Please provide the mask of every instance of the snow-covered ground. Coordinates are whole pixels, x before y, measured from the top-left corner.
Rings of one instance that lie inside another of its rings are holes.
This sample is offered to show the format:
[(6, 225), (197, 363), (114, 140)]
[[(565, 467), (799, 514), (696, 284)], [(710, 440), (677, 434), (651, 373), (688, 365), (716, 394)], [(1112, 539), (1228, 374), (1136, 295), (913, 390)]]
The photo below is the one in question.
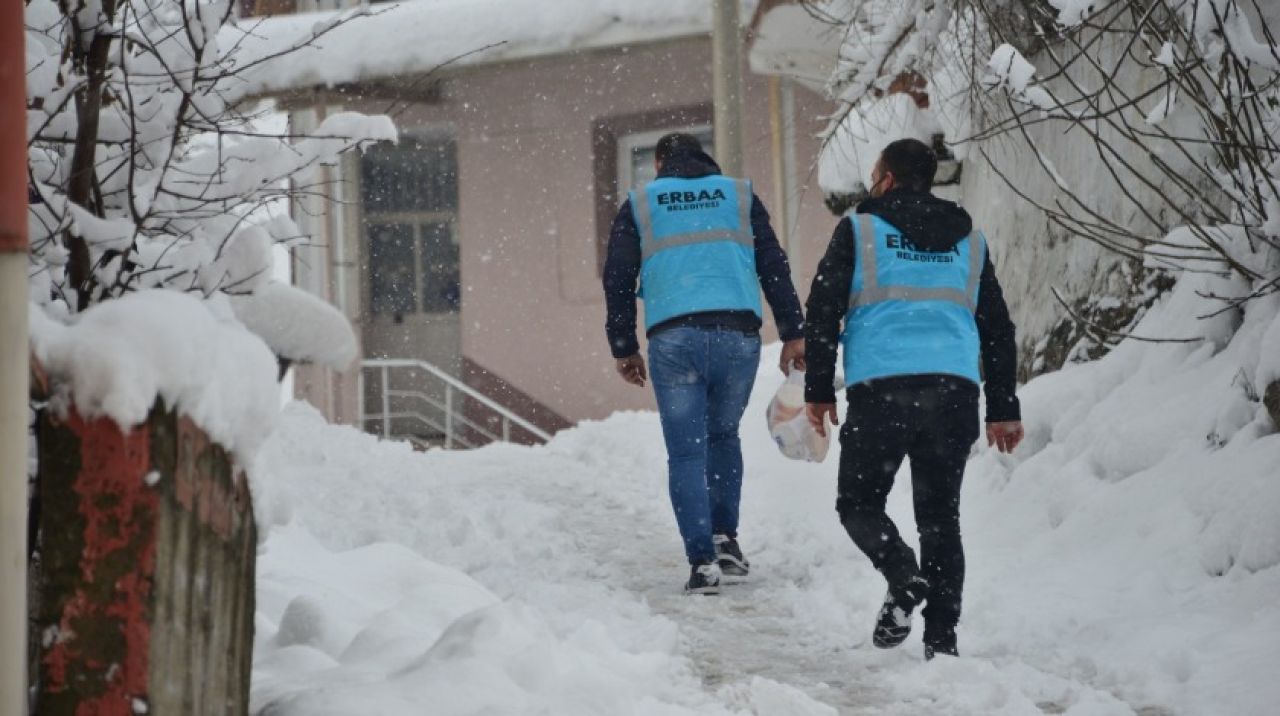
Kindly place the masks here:
[[(545, 447), (494, 446), (469, 453), (424, 453), (328, 424), (306, 405), (291, 405), (261, 455), (254, 485), (262, 529), (253, 710), (262, 714), (821, 714), (1273, 714), (1280, 700), (1280, 440), (1248, 387), (1269, 342), (1279, 340), (1280, 296), (1258, 301), (1228, 343), (1222, 321), (1193, 324), (1216, 340), (1197, 344), (1125, 344), (1105, 359), (1037, 379), (1022, 391), (1028, 442), (1011, 458), (977, 445), (967, 473), (962, 512), (969, 568), (960, 658), (924, 662), (918, 634), (894, 652), (873, 649), (868, 635), (884, 586), (838, 525), (834, 510), (835, 454), (820, 466), (786, 461), (767, 439), (763, 406), (782, 380), (768, 351), (742, 431), (747, 465), (741, 541), (753, 564), (753, 580), (715, 597), (684, 597), (679, 590), (687, 573), (666, 495), (664, 454), (656, 415), (628, 412), (563, 433)], [(1175, 294), (1143, 326), (1151, 331), (1189, 325), (1158, 314), (1193, 315)], [(891, 498), (893, 514), (910, 529), (909, 482), (901, 479)]]

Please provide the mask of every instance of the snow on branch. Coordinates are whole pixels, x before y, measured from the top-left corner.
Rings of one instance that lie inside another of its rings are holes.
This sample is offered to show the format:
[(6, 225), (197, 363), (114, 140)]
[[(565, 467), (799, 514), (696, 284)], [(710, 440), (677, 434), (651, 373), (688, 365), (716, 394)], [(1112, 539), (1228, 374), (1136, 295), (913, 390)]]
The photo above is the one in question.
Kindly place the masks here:
[[(839, 164), (850, 143), (842, 135), (852, 113), (865, 115), (909, 72), (925, 90), (922, 99), (957, 153), (983, 157), (1014, 193), (1035, 205), (1054, 226), (1135, 260), (1155, 256), (1166, 270), (1227, 272), (1255, 285), (1246, 298), (1280, 291), (1280, 47), (1272, 30), (1280, 19), (1278, 6), (1254, 0), (1035, 0), (908, 0), (815, 0), (814, 16), (845, 26), (845, 39), (829, 90), (843, 108), (831, 119), (824, 148), (823, 175), (838, 176), (827, 164)], [(1070, 181), (1048, 156), (1042, 124), (1091, 146), (1099, 168), (1128, 206), (1128, 215), (1105, 211), (1093, 186)], [(1058, 190), (1048, 199), (1028, 194), (992, 161), (987, 142), (997, 139), (1039, 167)], [(899, 136), (913, 136), (918, 119), (896, 126)], [(1244, 241), (1223, 241), (1221, 227), (1242, 234)]]
[[(241, 103), (237, 46), (219, 49), (220, 29), (230, 21), (230, 0), (103, 0), (100, 7), (64, 11), (50, 0), (32, 0), (27, 9), (27, 61), (29, 85), (29, 163), (32, 191), (33, 274), (45, 275), (32, 298), (42, 305), (55, 300), (64, 302), (69, 313), (146, 286), (203, 292), (244, 290), (241, 281), (229, 280), (221, 260), (224, 251), (263, 220), (265, 207), (288, 197), (290, 179), (315, 166), (336, 163), (341, 154), (375, 141), (396, 140), (396, 131), (389, 117), (342, 113), (331, 117), (307, 137), (262, 128), (270, 108)], [(268, 58), (255, 58), (256, 65), (289, 61), (287, 50)], [(264, 260), (249, 273), (270, 273)], [(335, 19), (332, 29), (361, 14)], [(297, 236), (296, 228), (275, 233)], [(51, 248), (60, 243), (66, 254)]]
[[(195, 351), (215, 354), (234, 329), (263, 345), (254, 333), (290, 359), (319, 361), (344, 370), (354, 357), (355, 340), (348, 322), (333, 308), (271, 283), (273, 245), (305, 239), (285, 210), (292, 197), (316, 190), (299, 178), (315, 167), (336, 164), (345, 153), (398, 137), (390, 116), (334, 113), (312, 132), (294, 133), (269, 103), (246, 99), (247, 75), (286, 66), (310, 43), (373, 12), (348, 12), (270, 54), (251, 54), (225, 29), (233, 25), (232, 0), (29, 0), (25, 8), (31, 301), (43, 315), (80, 331), (90, 313), (118, 316), (125, 308), (104, 309), (115, 302), (145, 314), (160, 298), (124, 300), (133, 294), (184, 293), (218, 313), (218, 329), (194, 341)], [(149, 359), (138, 353), (118, 353), (100, 370), (74, 361), (63, 366), (72, 371), (138, 371)], [(106, 412), (119, 414), (122, 424), (136, 417), (142, 399), (100, 397)], [(176, 373), (161, 371), (160, 395), (178, 384), (166, 381)], [(175, 320), (149, 323), (156, 331), (174, 331)], [(238, 313), (226, 305), (231, 296), (253, 310)], [(88, 400), (99, 400), (96, 385), (82, 387)], [(81, 332), (107, 342), (105, 329)], [(287, 321), (293, 333), (280, 335)]]
[(1052, 112), (1060, 106), (1050, 93), (1042, 87), (1032, 85), (1037, 69), (1029, 62), (1012, 45), (1005, 43), (996, 48), (986, 66), (988, 73), (984, 78), (984, 84), (991, 88), (1002, 89), (1018, 101), (1046, 112)]
[(292, 286), (277, 282), (268, 282), (251, 294), (230, 296), (230, 300), (235, 316), (248, 328), (263, 339), (276, 355), (292, 360), (318, 363), (340, 371), (349, 368), (357, 355), (356, 342), (345, 316), (336, 309), (312, 294)]

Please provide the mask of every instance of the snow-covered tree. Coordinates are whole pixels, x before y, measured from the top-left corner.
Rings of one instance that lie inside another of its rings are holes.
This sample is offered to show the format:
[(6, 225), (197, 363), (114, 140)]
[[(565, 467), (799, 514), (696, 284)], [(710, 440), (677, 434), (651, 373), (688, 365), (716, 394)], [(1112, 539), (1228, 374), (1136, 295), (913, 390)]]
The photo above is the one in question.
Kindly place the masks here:
[[(1249, 0), (818, 0), (807, 5), (819, 17), (842, 28), (844, 40), (829, 89), (842, 108), (831, 121), (824, 161), (826, 172), (868, 175), (878, 135), (910, 133), (915, 109), (904, 99), (916, 92), (930, 103), (927, 131), (943, 130), (957, 152), (987, 163), (1011, 192), (1035, 206), (1056, 235), (1089, 240), (1122, 257), (1132, 293), (1120, 299), (1080, 297), (1062, 302), (1071, 315), (1064, 332), (1078, 357), (1095, 357), (1126, 336), (1157, 296), (1188, 274), (1217, 277), (1199, 289), (1203, 302), (1189, 309), (1198, 317), (1238, 313), (1247, 302), (1280, 292), (1280, 47), (1269, 24), (1280, 19), (1273, 5)], [(1069, 139), (1105, 177), (1105, 186), (1073, 183), (1054, 165), (1046, 133)], [(1009, 174), (1010, 162), (1038, 168), (1054, 187), (1053, 192), (1030, 192), (1019, 180), (1025, 169)], [(992, 145), (1001, 149), (1003, 162), (988, 154)], [(1137, 337), (1163, 340), (1180, 338), (1175, 334)], [(857, 175), (835, 183), (857, 187)]]
[[(833, 183), (857, 194), (882, 143), (895, 136), (942, 132), (958, 154), (986, 164), (1008, 192), (1036, 207), (1049, 236), (1090, 241), (1117, 256), (1120, 294), (1061, 296), (1046, 280), (1068, 317), (1023, 348), (1031, 372), (1055, 369), (1063, 360), (1096, 358), (1124, 339), (1223, 346), (1238, 337), (1261, 344), (1240, 367), (1238, 386), (1251, 403), (1266, 402), (1275, 422), (1280, 423), (1280, 310), (1280, 46), (1274, 33), (1280, 14), (1274, 3), (1244, 0), (810, 0), (810, 13), (842, 29), (844, 41), (828, 89), (841, 106), (830, 124), (821, 168)], [(1142, 323), (1149, 309), (1177, 285), (1173, 298), (1184, 322)], [(1074, 177), (1054, 166), (1063, 153), (1057, 137), (1071, 147)], [(1032, 192), (1024, 182), (1036, 170), (1052, 189)], [(1024, 224), (1022, 235), (1041, 232)], [(912, 100), (929, 107), (919, 114)]]
[[(255, 22), (234, 19), (231, 0), (29, 0), (26, 11), (26, 29), (32, 302), (62, 321), (95, 305), (142, 289), (168, 289), (197, 295), (217, 313), (235, 314), (279, 354), (344, 367), (354, 358), (354, 339), (344, 318), (335, 310), (296, 289), (272, 282), (272, 246), (307, 240), (287, 215), (288, 199), (315, 190), (298, 179), (315, 166), (336, 163), (340, 154), (372, 141), (395, 139), (395, 129), (389, 117), (335, 113), (308, 136), (294, 136), (268, 105), (251, 96), (254, 77), (289, 59), (291, 53), (365, 12), (359, 10), (317, 27), (300, 41), (266, 53), (249, 51), (258, 39)], [(304, 325), (321, 340), (306, 341), (297, 331)]]
[[(909, 77), (930, 88), (936, 111), (951, 118), (955, 143), (1004, 136), (1023, 141), (1029, 160), (1039, 161), (1063, 191), (1057, 204), (1036, 203), (1053, 221), (1084, 237), (1130, 257), (1154, 259), (1176, 270), (1227, 270), (1255, 284), (1237, 300), (1280, 291), (1280, 268), (1269, 250), (1280, 249), (1280, 49), (1256, 0), (910, 0), (905, 2), (833, 0), (814, 4), (815, 11), (848, 27), (830, 91), (844, 106), (831, 130), (836, 139), (840, 122), (857, 122), (867, 105)], [(1067, 187), (1024, 130), (1039, 123), (1060, 123), (1063, 132), (1079, 132), (1093, 139), (1101, 163), (1115, 167), (1120, 188), (1140, 183), (1156, 189), (1165, 206), (1154, 208), (1135, 198), (1131, 205), (1162, 230), (1156, 235), (1138, 231), (1094, 209), (1087, 192)], [(1137, 93), (1120, 76), (1145, 70), (1160, 77)], [(1168, 237), (1177, 227), (1186, 227), (1180, 239)], [(1043, 71), (1027, 59), (1030, 55), (1046, 67)], [(1174, 221), (1159, 218), (1164, 208)]]

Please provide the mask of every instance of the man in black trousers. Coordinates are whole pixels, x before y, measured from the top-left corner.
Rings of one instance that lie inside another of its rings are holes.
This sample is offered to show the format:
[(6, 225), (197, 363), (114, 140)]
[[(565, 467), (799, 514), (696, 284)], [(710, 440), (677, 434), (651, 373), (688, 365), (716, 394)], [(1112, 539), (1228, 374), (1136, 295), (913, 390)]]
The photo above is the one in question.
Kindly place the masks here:
[[(955, 629), (960, 618), (964, 568), (959, 519), (961, 481), (970, 448), (978, 436), (978, 387), (985, 377), (987, 440), (1003, 452), (1011, 452), (1024, 437), (1016, 388), (1016, 333), (982, 236), (963, 209), (930, 193), (938, 162), (930, 147), (914, 139), (901, 139), (886, 146), (873, 171), (871, 197), (839, 222), (813, 283), (807, 305), (806, 344), (806, 401), (810, 422), (824, 434), (827, 422), (838, 424), (833, 383), (837, 348), (843, 346), (849, 410), (842, 430), (837, 510), (847, 533), (888, 581), (888, 593), (877, 617), (872, 643), (881, 648), (897, 647), (909, 636), (913, 610), (926, 600), (924, 644), (926, 659), (939, 654), (958, 655)], [(885, 512), (886, 499), (903, 459), (910, 458), (915, 512), (921, 547), (921, 563)]]

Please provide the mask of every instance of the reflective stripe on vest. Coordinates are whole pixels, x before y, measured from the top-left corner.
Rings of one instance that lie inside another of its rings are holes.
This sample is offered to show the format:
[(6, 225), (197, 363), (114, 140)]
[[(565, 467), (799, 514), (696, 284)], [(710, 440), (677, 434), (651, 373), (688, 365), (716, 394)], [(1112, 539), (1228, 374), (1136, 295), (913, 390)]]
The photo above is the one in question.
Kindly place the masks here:
[(850, 385), (892, 376), (938, 374), (958, 376), (979, 383), (980, 340), (975, 320), (976, 306), (986, 249), (979, 231), (960, 241), (950, 253), (917, 251), (894, 226), (869, 214), (850, 215), (856, 234), (855, 266), (842, 336), (846, 382)]
[(750, 226), (750, 213), (753, 197), (750, 183), (744, 180), (731, 180), (736, 194), (737, 210), (737, 229), (719, 228), (702, 231), (683, 231), (663, 236), (662, 232), (655, 234), (654, 218), (647, 191), (641, 192), (632, 192), (630, 196), (633, 213), (641, 239), (642, 249), (642, 261), (651, 258), (654, 254), (667, 249), (696, 244), (723, 241), (730, 241), (754, 251), (754, 240)]
[(872, 214), (858, 214), (859, 251), (857, 263), (861, 270), (862, 280), (862, 290), (851, 291), (848, 305), (849, 309), (895, 300), (912, 302), (931, 301), (947, 301), (961, 305), (971, 312), (976, 312), (976, 296), (983, 264), (983, 242), (971, 240), (969, 244), (969, 268), (967, 285), (964, 291), (952, 288), (932, 288), (901, 286), (879, 286), (875, 224)]
[(640, 298), (644, 300), (645, 330), (678, 316), (715, 311), (750, 311), (759, 317), (763, 315), (750, 215), (753, 198), (750, 182), (716, 175), (696, 178), (661, 178), (630, 194), (632, 213), (641, 239)]

